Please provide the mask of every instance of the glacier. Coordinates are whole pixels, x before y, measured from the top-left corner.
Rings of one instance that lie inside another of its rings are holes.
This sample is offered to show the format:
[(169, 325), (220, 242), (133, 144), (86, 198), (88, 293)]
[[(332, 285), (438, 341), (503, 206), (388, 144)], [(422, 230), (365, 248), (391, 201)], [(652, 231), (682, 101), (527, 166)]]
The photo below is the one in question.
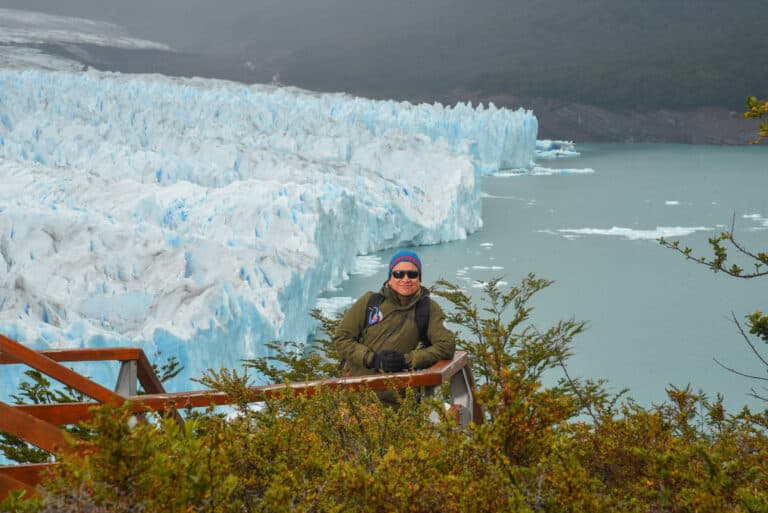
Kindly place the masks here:
[[(139, 346), (152, 358), (176, 356), (185, 370), (166, 385), (170, 391), (191, 389), (189, 380), (209, 368), (238, 367), (243, 359), (263, 355), (266, 341), (307, 339), (315, 327), (309, 313), (321, 292), (337, 285), (352, 271), (356, 256), (390, 248), (438, 243), (463, 238), (482, 227), (480, 176), (506, 169), (534, 169), (537, 123), (532, 111), (458, 104), (454, 107), (357, 98), (342, 94), (320, 94), (289, 87), (242, 84), (217, 80), (98, 72), (66, 72), (0, 69), (0, 332), (34, 348)], [(91, 363), (78, 369), (106, 384), (117, 376), (117, 368)], [(17, 387), (21, 376), (4, 372), (0, 380), (3, 396)]]
[[(75, 45), (85, 45), (108, 46), (114, 48), (172, 51), (170, 47), (162, 43), (131, 37), (124, 28), (109, 22), (23, 10), (0, 8), (0, 46), (10, 45), (10, 48), (3, 48), (0, 55), (5, 54), (10, 50), (28, 47), (33, 48), (38, 45), (54, 42), (70, 45), (70, 51), (76, 51)], [(37, 48), (40, 54), (45, 53)]]

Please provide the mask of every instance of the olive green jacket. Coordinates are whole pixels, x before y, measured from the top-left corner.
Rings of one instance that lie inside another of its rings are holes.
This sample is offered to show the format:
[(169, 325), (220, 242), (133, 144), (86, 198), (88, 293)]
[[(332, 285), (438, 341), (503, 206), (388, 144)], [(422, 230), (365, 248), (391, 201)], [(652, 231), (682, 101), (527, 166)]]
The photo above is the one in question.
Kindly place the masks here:
[(353, 304), (345, 314), (336, 330), (333, 342), (335, 348), (343, 359), (343, 373), (348, 376), (366, 375), (375, 372), (368, 367), (372, 365), (374, 353), (387, 350), (398, 351), (404, 353), (407, 366), (412, 369), (422, 369), (430, 366), (439, 360), (453, 358), (455, 347), (455, 335), (446, 327), (444, 314), (437, 301), (431, 300), (429, 322), (427, 334), (432, 345), (425, 348), (419, 339), (418, 328), (415, 317), (415, 305), (423, 297), (429, 295), (429, 290), (423, 287), (404, 305), (400, 304), (395, 292), (385, 284), (380, 291), (384, 298), (380, 306), (382, 317), (378, 323), (367, 326), (367, 304), (372, 292), (367, 292)]

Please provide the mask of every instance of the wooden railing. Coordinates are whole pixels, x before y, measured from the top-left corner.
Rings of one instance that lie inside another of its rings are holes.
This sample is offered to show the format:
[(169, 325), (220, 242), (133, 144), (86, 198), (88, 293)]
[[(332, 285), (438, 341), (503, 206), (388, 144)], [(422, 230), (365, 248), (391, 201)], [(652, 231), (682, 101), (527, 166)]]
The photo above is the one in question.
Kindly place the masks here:
[[(62, 425), (77, 424), (91, 419), (93, 408), (105, 403), (121, 406), (128, 402), (127, 407), (133, 412), (162, 411), (230, 404), (234, 401), (222, 392), (200, 391), (167, 393), (142, 350), (137, 348), (73, 349), (36, 351), (0, 334), (0, 364), (24, 364), (89, 397), (93, 401), (49, 404), (8, 404), (0, 401), (0, 431), (14, 435), (54, 455), (74, 450), (66, 440)], [(428, 369), (418, 371), (260, 386), (250, 388), (249, 402), (264, 401), (289, 387), (304, 394), (312, 394), (320, 389), (337, 388), (383, 390), (395, 387), (423, 387), (428, 396), (448, 382), (450, 391), (449, 406), (456, 412), (459, 423), (482, 422), (482, 413), (474, 398), (472, 377), (466, 352), (457, 352), (452, 360), (440, 361)], [(23, 488), (34, 494), (42, 472), (53, 463), (0, 466), (0, 501), (12, 490)], [(114, 391), (103, 386), (63, 365), (62, 362), (82, 362), (86, 361), (119, 361), (121, 365)], [(137, 396), (137, 382), (142, 386), (145, 393)], [(176, 412), (177, 421), (183, 424), (183, 418)]]

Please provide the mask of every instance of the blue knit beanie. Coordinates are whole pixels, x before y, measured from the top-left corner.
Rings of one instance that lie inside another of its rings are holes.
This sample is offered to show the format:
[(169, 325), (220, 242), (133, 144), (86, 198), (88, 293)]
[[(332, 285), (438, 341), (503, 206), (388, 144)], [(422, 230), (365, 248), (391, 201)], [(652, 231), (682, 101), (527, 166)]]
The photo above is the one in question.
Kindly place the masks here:
[(409, 262), (415, 265), (420, 273), (422, 272), (422, 264), (420, 259), (416, 253), (411, 251), (399, 251), (393, 255), (389, 263), (389, 273), (391, 274), (392, 270), (398, 263), (403, 262)]

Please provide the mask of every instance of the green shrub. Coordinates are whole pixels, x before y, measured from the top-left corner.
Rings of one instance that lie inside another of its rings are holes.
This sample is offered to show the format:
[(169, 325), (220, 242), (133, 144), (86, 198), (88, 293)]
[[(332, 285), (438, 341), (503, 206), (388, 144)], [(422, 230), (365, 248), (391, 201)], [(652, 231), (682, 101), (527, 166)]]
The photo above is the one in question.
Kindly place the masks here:
[[(768, 512), (768, 415), (745, 410), (735, 415), (726, 414), (720, 397), (713, 402), (687, 388), (669, 388), (667, 402), (648, 409), (605, 391), (602, 382), (571, 379), (566, 366), (573, 337), (585, 329), (582, 322), (564, 321), (542, 331), (530, 324), (529, 299), (551, 283), (529, 276), (518, 285), (502, 292), (494, 280), (485, 289), (486, 306), (479, 308), (458, 288), (443, 281), (435, 292), (452, 303), (450, 320), (462, 326), (459, 348), (469, 351), (478, 386), (477, 397), (485, 412), (485, 422), (462, 428), (438, 399), (423, 399), (410, 390), (396, 409), (382, 405), (374, 392), (322, 389), (309, 396), (288, 388), (256, 407), (247, 403), (248, 369), (267, 371), (274, 380), (332, 375), (335, 363), (325, 355), (297, 353), (295, 345), (272, 344), (276, 355), (251, 361), (244, 373), (233, 370), (209, 371), (198, 381), (235, 399), (236, 411), (227, 417), (210, 410), (192, 417), (183, 429), (167, 417), (129, 427), (127, 411), (104, 408), (89, 426), (97, 450), (86, 455), (62, 455), (45, 482), (42, 502), (12, 496), (2, 506), (11, 511), (26, 511), (311, 512), (471, 512), (478, 511), (553, 512), (615, 511), (630, 512)], [(543, 385), (544, 374), (560, 372), (561, 378), (554, 387)]]

